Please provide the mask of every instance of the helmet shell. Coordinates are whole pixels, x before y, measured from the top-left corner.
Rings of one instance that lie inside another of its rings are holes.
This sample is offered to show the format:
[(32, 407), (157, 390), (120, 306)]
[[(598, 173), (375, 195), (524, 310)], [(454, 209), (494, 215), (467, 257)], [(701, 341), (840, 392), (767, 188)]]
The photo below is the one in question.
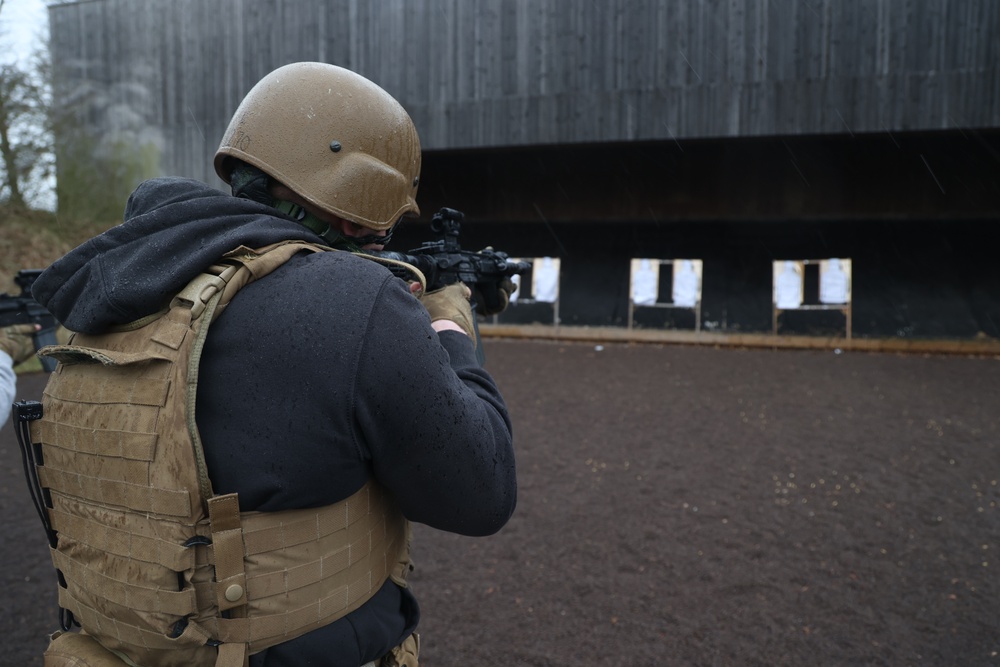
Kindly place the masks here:
[(416, 199), (421, 163), (421, 153), (418, 135), (409, 115), (391, 95), (369, 80), (349, 70), (325, 63), (303, 62), (282, 66), (261, 79), (247, 94), (233, 116), (214, 158), (215, 171), (228, 184), (233, 157), (260, 169), (318, 209), (375, 230), (389, 229), (405, 214), (419, 215)]

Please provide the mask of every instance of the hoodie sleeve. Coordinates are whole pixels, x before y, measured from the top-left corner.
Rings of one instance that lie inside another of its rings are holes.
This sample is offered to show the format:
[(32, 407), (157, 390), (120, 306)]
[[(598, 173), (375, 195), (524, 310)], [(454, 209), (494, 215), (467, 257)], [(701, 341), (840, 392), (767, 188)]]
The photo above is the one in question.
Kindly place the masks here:
[(373, 307), (369, 329), (359, 362), (366, 372), (358, 375), (355, 412), (363, 445), (370, 452), (374, 474), (395, 495), (408, 518), (439, 529), (471, 536), (488, 535), (498, 531), (512, 515), (516, 501), (516, 478), (511, 426), (504, 400), (491, 376), (478, 364), (471, 339), (458, 331), (434, 332), (427, 311), (406, 290), (401, 280), (388, 280)]
[[(14, 364), (12, 359), (5, 351), (0, 351), (0, 405), (6, 407), (11, 406), (15, 399), (16, 393), (16, 383), (17, 377), (14, 371)], [(5, 410), (4, 414), (0, 418), (0, 428), (4, 425), (9, 417), (9, 410)]]

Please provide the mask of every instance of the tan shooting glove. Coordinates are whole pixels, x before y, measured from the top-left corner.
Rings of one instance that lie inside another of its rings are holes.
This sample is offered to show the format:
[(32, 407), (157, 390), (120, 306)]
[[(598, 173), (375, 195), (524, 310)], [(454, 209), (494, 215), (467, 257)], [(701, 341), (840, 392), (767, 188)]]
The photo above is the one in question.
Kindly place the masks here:
[(0, 330), (0, 348), (12, 358), (15, 365), (19, 364), (35, 354), (33, 336), (37, 330), (37, 326), (33, 324), (11, 325)]
[(419, 299), (430, 314), (432, 322), (440, 320), (449, 320), (458, 324), (475, 342), (476, 338), (470, 301), (471, 291), (465, 284), (458, 282), (440, 289), (425, 293)]

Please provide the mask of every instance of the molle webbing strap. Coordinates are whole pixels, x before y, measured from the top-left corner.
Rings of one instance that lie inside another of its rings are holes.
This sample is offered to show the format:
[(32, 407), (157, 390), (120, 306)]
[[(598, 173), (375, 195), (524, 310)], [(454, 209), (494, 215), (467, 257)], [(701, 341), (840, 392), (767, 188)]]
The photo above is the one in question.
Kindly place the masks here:
[(55, 469), (47, 464), (39, 468), (39, 480), (44, 488), (55, 489), (76, 489), (77, 497), (103, 505), (127, 507), (134, 510), (186, 518), (190, 513), (190, 494), (185, 491), (154, 488), (140, 484), (133, 484), (113, 479), (89, 476), (69, 471)]
[[(143, 655), (151, 655), (155, 652), (164, 652), (155, 655), (170, 656), (167, 661), (153, 663), (140, 660), (140, 663), (183, 666), (188, 665), (207, 666), (215, 663), (215, 651), (204, 646), (211, 639), (198, 624), (191, 623), (186, 626), (181, 634), (172, 637), (148, 624), (125, 621), (117, 614), (112, 617), (93, 607), (83, 604), (66, 588), (60, 587), (58, 591), (58, 603), (60, 607), (72, 610), (75, 617), (87, 633), (96, 637), (106, 647), (136, 653), (124, 647), (143, 647)], [(185, 657), (200, 648), (205, 657)], [(169, 661), (176, 655), (176, 660)]]
[(208, 306), (212, 298), (221, 293), (215, 316), (219, 314), (237, 292), (250, 282), (264, 277), (286, 262), (294, 255), (302, 251), (315, 252), (327, 251), (331, 249), (306, 242), (284, 241), (257, 249), (241, 246), (223, 255), (223, 262), (212, 266), (186, 286), (172, 301), (171, 307), (186, 306), (190, 308), (192, 320), (199, 318)]
[[(142, 587), (129, 580), (125, 567), (108, 568), (104, 571), (98, 571), (88, 568), (88, 563), (77, 559), (67, 552), (52, 548), (52, 556), (57, 569), (62, 572), (66, 579), (81, 582), (88, 588), (99, 589), (105, 601), (140, 612), (150, 613), (154, 612), (183, 617), (196, 611), (196, 595), (194, 589), (178, 590), (167, 590)], [(107, 558), (109, 562), (126, 565), (129, 561), (119, 558)]]
[(239, 263), (245, 274), (235, 276), (233, 280), (229, 281), (220, 303), (220, 308), (225, 306), (236, 292), (252, 280), (257, 280), (269, 274), (288, 261), (291, 257), (300, 252), (320, 252), (332, 250), (328, 247), (302, 242), (287, 241), (256, 249), (250, 249), (245, 246), (241, 246), (226, 254), (225, 258), (230, 261)]
[[(229, 612), (230, 616), (242, 617), (246, 615), (247, 585), (242, 529), (237, 494), (229, 494), (208, 498), (212, 543), (213, 561), (215, 568), (215, 602), (219, 612)], [(223, 641), (217, 633), (210, 631), (214, 639), (221, 642), (215, 667), (245, 667), (248, 663), (248, 643)]]
[(229, 618), (214, 618), (205, 626), (213, 637), (227, 643), (248, 643), (252, 653), (325, 625), (359, 607), (373, 595), (390, 575), (396, 574), (400, 554), (405, 552), (407, 536), (405, 520), (378, 485), (371, 482), (343, 502), (315, 510), (294, 510), (278, 513), (246, 513), (242, 515), (242, 544), (246, 565), (244, 585), (239, 582), (238, 565), (224, 585), (218, 568), (228, 557), (220, 553), (215, 531), (216, 509), (212, 510), (213, 538), (219, 595), (224, 599), (238, 596), (232, 585), (244, 587), (247, 596), (227, 605), (237, 611), (239, 604), (246, 604), (246, 614), (231, 614)]
[(144, 534), (140, 531), (149, 524), (135, 515), (119, 511), (106, 511), (105, 515), (114, 523), (99, 522), (82, 514), (77, 503), (61, 494), (51, 493), (53, 506), (48, 510), (53, 529), (66, 539), (89, 545), (108, 555), (161, 566), (177, 572), (193, 569), (196, 565), (196, 550), (154, 534)]
[(106, 647), (138, 665), (165, 667), (242, 667), (248, 655), (335, 621), (365, 603), (389, 577), (403, 586), (408, 565), (409, 526), (388, 495), (372, 481), (345, 501), (326, 507), (268, 513), (239, 513), (236, 495), (213, 496), (194, 415), (200, 354), (209, 324), (242, 286), (273, 271), (298, 252), (329, 249), (301, 242), (285, 242), (259, 249), (237, 248), (178, 294), (166, 312), (99, 336), (75, 334), (70, 345), (49, 346), (42, 352), (60, 361), (43, 394), (43, 419), (31, 423), (32, 442), (41, 444), (42, 462), (36, 469), (51, 502), (47, 512), (59, 540), (51, 555), (67, 584), (59, 588), (59, 603)]
[(212, 548), (214, 556), (216, 600), (219, 610), (223, 612), (246, 605), (246, 577), (242, 528), (237, 494), (229, 494), (208, 499), (212, 540)]

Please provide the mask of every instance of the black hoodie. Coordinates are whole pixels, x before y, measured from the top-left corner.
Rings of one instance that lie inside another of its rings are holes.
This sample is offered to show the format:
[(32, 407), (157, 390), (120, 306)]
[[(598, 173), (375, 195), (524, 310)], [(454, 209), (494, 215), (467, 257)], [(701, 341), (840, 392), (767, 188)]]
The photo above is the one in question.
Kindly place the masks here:
[[(378, 264), (346, 252), (300, 253), (272, 274), (243, 288), (210, 328), (200, 367), (196, 414), (215, 494), (238, 492), (241, 510), (273, 511), (330, 504), (346, 498), (373, 476), (394, 495), (408, 519), (465, 535), (489, 535), (500, 529), (512, 514), (517, 496), (510, 421), (494, 380), (477, 363), (471, 339), (457, 331), (434, 332), (427, 313), (402, 281)], [(35, 283), (32, 295), (69, 329), (94, 334), (158, 311), (194, 277), (237, 246), (259, 247), (290, 238), (323, 243), (307, 229), (260, 204), (226, 195), (197, 181), (165, 178), (143, 182), (130, 198), (123, 223), (81, 245), (48, 268)], [(419, 613), (411, 593), (388, 581), (371, 601), (342, 620), (251, 657), (251, 666), (303, 665), (356, 667), (381, 656), (415, 629)]]

